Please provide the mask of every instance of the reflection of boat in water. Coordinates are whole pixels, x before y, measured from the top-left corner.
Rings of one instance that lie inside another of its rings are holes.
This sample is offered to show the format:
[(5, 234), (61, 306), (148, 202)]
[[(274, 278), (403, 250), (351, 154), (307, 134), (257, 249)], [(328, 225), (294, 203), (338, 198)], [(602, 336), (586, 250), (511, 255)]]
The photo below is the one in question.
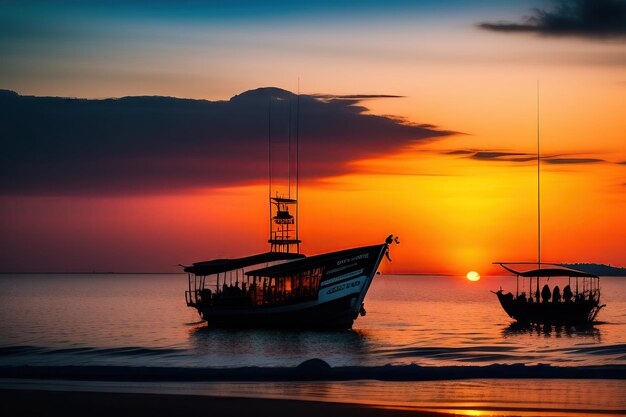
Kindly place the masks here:
[[(515, 296), (511, 292), (505, 293), (501, 289), (495, 293), (506, 313), (520, 323), (549, 324), (561, 324), (572, 325), (589, 323), (593, 322), (603, 305), (600, 305), (600, 289), (598, 276), (581, 271), (555, 264), (519, 263), (497, 263), (517, 276), (517, 286)], [(561, 290), (556, 284), (551, 291), (547, 281), (553, 277), (567, 277), (567, 285)], [(540, 293), (539, 289), (541, 277), (547, 279)], [(520, 276), (523, 280), (520, 292)], [(526, 288), (526, 278), (530, 280)]]
[(536, 324), (524, 323), (513, 321), (506, 326), (502, 331), (503, 337), (516, 337), (521, 335), (525, 336), (548, 337), (556, 336), (556, 338), (564, 337), (568, 338), (575, 337), (581, 339), (592, 339), (593, 343), (597, 343), (601, 342), (601, 336), (600, 329), (592, 323), (570, 324)]
[[(381, 244), (354, 248), (307, 257), (299, 253), (301, 241), (298, 236), (298, 146), (296, 134), (295, 198), (291, 198), (291, 160), (288, 164), (287, 195), (272, 194), (272, 167), (271, 116), (270, 112), (269, 167), (269, 202), (270, 226), (269, 234), (270, 252), (236, 259), (220, 259), (196, 263), (183, 269), (188, 275), (187, 305), (196, 308), (203, 319), (213, 326), (240, 327), (282, 327), (305, 328), (350, 328), (357, 317), (365, 314), (364, 299), (378, 268), (394, 240), (391, 235)], [(291, 126), (289, 132), (289, 155), (291, 158)], [(281, 100), (282, 105), (291, 103), (286, 100)]]

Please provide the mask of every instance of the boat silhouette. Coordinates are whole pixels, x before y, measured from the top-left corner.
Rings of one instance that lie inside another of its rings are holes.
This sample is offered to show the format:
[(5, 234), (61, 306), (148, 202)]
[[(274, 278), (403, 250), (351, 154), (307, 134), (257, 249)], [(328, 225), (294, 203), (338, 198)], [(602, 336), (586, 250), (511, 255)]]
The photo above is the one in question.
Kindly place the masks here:
[(300, 243), (298, 228), (298, 190), (299, 186), (298, 135), (298, 120), (295, 131), (295, 191), (292, 197), (291, 148), (291, 116), (289, 122), (289, 153), (287, 187), (287, 194), (273, 193), (271, 119), (271, 104), (270, 100), (268, 147), (269, 167), (269, 237), (270, 251), (237, 259), (218, 259), (196, 263), (183, 269), (188, 275), (188, 290), (184, 293), (187, 305), (196, 309), (201, 317), (211, 326), (228, 327), (277, 327), (333, 329), (350, 329), (359, 315), (365, 315), (364, 299), (384, 256), (388, 257), (389, 245), (400, 242), (391, 235), (379, 244), (351, 248), (307, 257), (300, 253)]
[[(537, 262), (494, 262), (517, 276), (517, 284), (515, 296), (510, 292), (506, 293), (501, 289), (495, 293), (501, 305), (507, 314), (521, 324), (544, 324), (567, 325), (587, 324), (592, 323), (604, 305), (600, 305), (600, 280), (598, 276), (558, 264), (541, 263), (541, 210), (540, 199), (541, 195), (540, 170), (541, 155), (540, 150), (539, 107), (539, 96), (537, 83), (537, 237)], [(557, 284), (551, 291), (548, 283), (552, 277), (567, 277), (568, 281), (562, 293)], [(524, 278), (529, 278), (529, 292), (525, 292)], [(575, 293), (571, 287), (572, 277), (575, 279)], [(541, 278), (545, 279), (541, 292), (539, 290)], [(522, 277), (522, 290), (520, 293), (520, 277)], [(578, 284), (582, 278), (582, 286)], [(535, 286), (533, 295), (533, 282)]]
[[(495, 293), (501, 305), (507, 314), (519, 323), (530, 324), (577, 325), (592, 323), (604, 305), (600, 305), (600, 280), (598, 276), (557, 264), (517, 263), (495, 263), (517, 276), (517, 286), (515, 296), (510, 292), (506, 293), (501, 289)], [(567, 283), (562, 292), (557, 284), (550, 290), (548, 280), (553, 277), (567, 277)], [(545, 278), (546, 282), (540, 292), (540, 278)], [(528, 293), (526, 291), (525, 278), (529, 278)], [(522, 286), (520, 292), (520, 276), (522, 280)]]

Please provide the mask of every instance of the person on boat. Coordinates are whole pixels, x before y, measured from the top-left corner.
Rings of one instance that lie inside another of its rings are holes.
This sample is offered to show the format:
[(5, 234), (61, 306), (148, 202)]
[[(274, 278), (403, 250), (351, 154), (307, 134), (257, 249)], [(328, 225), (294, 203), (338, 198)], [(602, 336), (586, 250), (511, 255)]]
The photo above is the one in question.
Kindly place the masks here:
[(549, 301), (551, 297), (551, 292), (549, 287), (546, 283), (542, 289), (541, 294), (542, 302), (545, 303), (549, 302)]
[(527, 302), (527, 300), (525, 292), (520, 293), (517, 299), (520, 302), (525, 302), (523, 303)]
[(552, 301), (555, 302), (559, 302), (561, 299), (561, 295), (559, 286), (558, 285), (554, 287), (552, 297)]
[(210, 301), (210, 300), (212, 296), (212, 292), (210, 289), (206, 288), (200, 291), (200, 295), (201, 301), (206, 302)]
[(569, 283), (568, 285), (564, 287), (563, 294), (563, 298), (565, 302), (569, 302), (571, 301), (573, 297), (573, 293), (572, 292)]

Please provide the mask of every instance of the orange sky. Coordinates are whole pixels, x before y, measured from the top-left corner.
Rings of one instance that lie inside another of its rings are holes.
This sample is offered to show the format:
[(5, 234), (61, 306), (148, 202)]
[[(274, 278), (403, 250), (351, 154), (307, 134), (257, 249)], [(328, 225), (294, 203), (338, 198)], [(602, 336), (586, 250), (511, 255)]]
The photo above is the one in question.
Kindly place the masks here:
[[(508, 16), (513, 20), (534, 3), (509, 8), (468, 8), (467, 15), (449, 10), (384, 16), (371, 25), (365, 17), (350, 22), (305, 20), (297, 30), (260, 19), (251, 24), (224, 19), (217, 26), (182, 20), (160, 27), (158, 19), (103, 17), (90, 28), (88, 17), (67, 38), (30, 37), (14, 42), (0, 66), (0, 86), (23, 94), (92, 97), (156, 95), (225, 100), (248, 89), (271, 85), (295, 91), (300, 77), (302, 93), (359, 94), (393, 94), (405, 97), (363, 101), (371, 114), (391, 114), (405, 118), (407, 123), (425, 123), (462, 133), (351, 163), (349, 174), (304, 182), (301, 189), (301, 235), (305, 254), (381, 242), (390, 232), (399, 235), (403, 244), (392, 249), (393, 263), (383, 266), (384, 272), (436, 272), (462, 274), (471, 269), (484, 273), (493, 272), (491, 261), (530, 261), (536, 258), (536, 164), (529, 162), (472, 159), (466, 154), (445, 154), (452, 151), (495, 151), (529, 153), (536, 152), (536, 81), (540, 81), (541, 154), (566, 158), (603, 160), (595, 163), (542, 164), (542, 259), (557, 262), (593, 262), (626, 265), (626, 100), (626, 44), (622, 41), (485, 32), (475, 27), (476, 22)], [(253, 184), (238, 187), (199, 189), (164, 195), (70, 197), (62, 196), (1, 196), (2, 270), (177, 271), (176, 265), (217, 257), (242, 256), (267, 249), (267, 184)], [(108, 22), (115, 22), (119, 37), (92, 44), (82, 40), (80, 33), (102, 37)]]

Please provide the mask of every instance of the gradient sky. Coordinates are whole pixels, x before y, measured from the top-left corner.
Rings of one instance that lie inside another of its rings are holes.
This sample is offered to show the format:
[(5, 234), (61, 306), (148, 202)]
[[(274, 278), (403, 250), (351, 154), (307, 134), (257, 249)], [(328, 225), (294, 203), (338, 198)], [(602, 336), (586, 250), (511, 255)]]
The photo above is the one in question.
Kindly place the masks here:
[[(540, 127), (544, 160), (542, 171), (543, 260), (559, 262), (593, 262), (626, 265), (626, 18), (624, 1), (605, 0), (595, 3), (614, 11), (606, 15), (587, 8), (590, 0), (578, 0), (568, 12), (549, 1), (449, 1), (325, 2), (173, 2), (0, 1), (0, 89), (16, 91), (19, 95), (100, 98), (148, 95), (223, 101), (249, 90), (270, 86), (296, 92), (307, 94), (375, 96), (335, 100), (326, 96), (318, 106), (302, 110), (303, 176), (300, 213), (303, 250), (307, 254), (382, 241), (390, 232), (399, 235), (403, 243), (392, 251), (393, 263), (384, 265), (385, 272), (490, 272), (492, 260), (536, 260), (536, 83), (540, 83)], [(242, 256), (267, 249), (265, 154), (259, 155), (259, 167), (246, 176), (238, 174), (259, 141), (265, 141), (266, 130), (247, 136), (240, 160), (213, 155), (210, 174), (173, 182), (163, 178), (163, 163), (171, 170), (184, 163), (208, 162), (205, 148), (175, 158), (148, 152), (132, 164), (142, 176), (156, 166), (149, 188), (130, 170), (86, 160), (93, 169), (78, 188), (74, 177), (48, 176), (38, 165), (66, 165), (52, 154), (4, 130), (2, 147), (20, 150), (2, 159), (0, 200), (0, 271), (176, 271), (176, 265), (217, 257)], [(97, 151), (108, 152), (106, 134), (96, 126), (64, 135), (39, 133), (38, 139), (59, 149), (93, 143), (87, 139), (104, 136)], [(332, 125), (344, 147), (339, 152), (306, 122), (314, 120), (313, 108), (343, 123)], [(181, 126), (167, 144), (175, 148), (191, 134)], [(370, 128), (368, 115), (379, 115), (379, 130)], [(206, 124), (207, 135), (221, 140), (213, 123)], [(30, 182), (19, 182), (31, 171)], [(107, 188), (98, 180), (109, 177)], [(548, 12), (538, 16), (533, 7)]]

